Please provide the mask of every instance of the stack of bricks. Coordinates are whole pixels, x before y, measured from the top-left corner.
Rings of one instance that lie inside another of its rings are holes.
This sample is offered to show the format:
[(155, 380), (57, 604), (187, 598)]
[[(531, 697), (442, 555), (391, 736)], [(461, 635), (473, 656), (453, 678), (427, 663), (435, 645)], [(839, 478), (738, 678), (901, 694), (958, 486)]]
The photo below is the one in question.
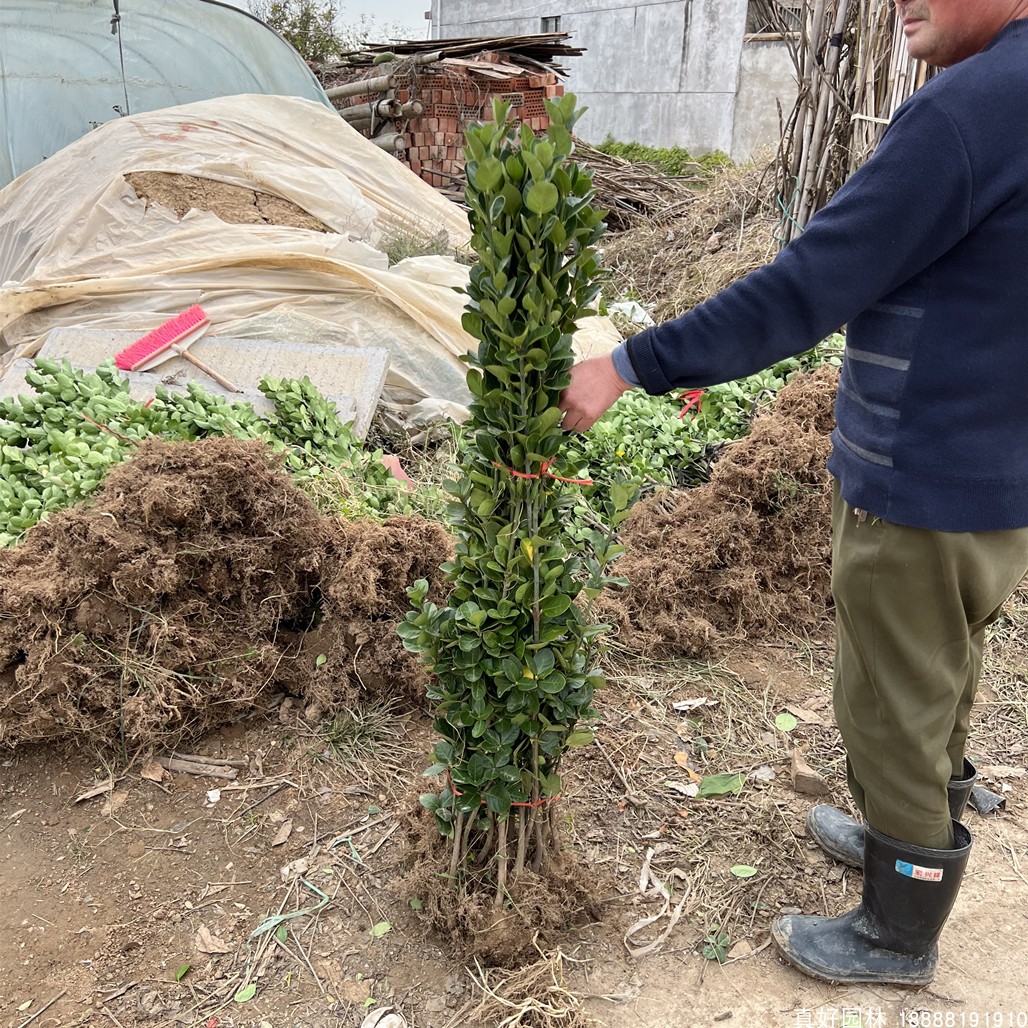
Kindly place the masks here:
[[(526, 74), (502, 80), (477, 76), (469, 69), (439, 66), (426, 68), (408, 87), (396, 89), (398, 100), (419, 99), (424, 106), (424, 114), (410, 120), (406, 130), (410, 137), (405, 159), (414, 173), (433, 186), (446, 187), (463, 178), (464, 159), (463, 154), (465, 128), (476, 121), (491, 120), (493, 100), (498, 98), (511, 104), (513, 120), (528, 125), (535, 133), (544, 132), (550, 123), (544, 105), (545, 100), (563, 95), (564, 88), (553, 73)], [(488, 60), (491, 55), (476, 55), (476, 61)]]

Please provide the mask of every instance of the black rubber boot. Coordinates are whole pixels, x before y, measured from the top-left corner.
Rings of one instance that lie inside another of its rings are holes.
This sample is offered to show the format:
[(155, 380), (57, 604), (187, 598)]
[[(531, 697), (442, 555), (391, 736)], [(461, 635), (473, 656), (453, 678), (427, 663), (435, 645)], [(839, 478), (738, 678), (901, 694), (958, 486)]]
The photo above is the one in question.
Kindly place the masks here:
[[(863, 863), (864, 837), (864, 827), (853, 818), (834, 807), (827, 805), (817, 805), (809, 811), (806, 823), (808, 835), (831, 857), (852, 867), (861, 868)], [(964, 777), (950, 780), (947, 787), (950, 815), (956, 822), (961, 820), (973, 787), (978, 777), (977, 769), (971, 761), (964, 758)]]
[(779, 918), (772, 927), (772, 936), (783, 958), (810, 976), (833, 983), (876, 983), (916, 986), (928, 984), (934, 977), (938, 957), (937, 942), (958, 893), (972, 844), (970, 832), (962, 824), (954, 822), (955, 849), (935, 850), (904, 843), (865, 828), (863, 900), (857, 908), (839, 917), (789, 915)]

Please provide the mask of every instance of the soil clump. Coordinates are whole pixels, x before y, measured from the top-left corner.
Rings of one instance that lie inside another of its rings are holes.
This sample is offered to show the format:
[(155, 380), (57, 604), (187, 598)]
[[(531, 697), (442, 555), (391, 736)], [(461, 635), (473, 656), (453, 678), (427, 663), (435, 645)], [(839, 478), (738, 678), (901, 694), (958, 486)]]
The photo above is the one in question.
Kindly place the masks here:
[(304, 229), (327, 233), (333, 230), (293, 202), (258, 190), (190, 175), (165, 172), (136, 172), (126, 175), (126, 181), (141, 199), (174, 211), (181, 220), (190, 210), (211, 212), (227, 223), (236, 224), (265, 224)]
[(442, 526), (417, 517), (393, 517), (383, 523), (323, 517), (262, 443), (212, 438), (190, 443), (147, 442), (133, 459), (112, 470), (90, 507), (60, 512), (33, 528), (16, 548), (0, 552), (0, 669), (0, 746), (68, 737), (120, 749), (122, 756), (183, 740), (250, 715), (284, 693), (301, 698), (312, 717), (339, 711), (357, 698), (422, 697), (425, 669), (401, 647), (394, 628), (409, 608), (405, 588), (423, 576), (437, 593), (443, 586), (438, 568), (452, 550)]
[(445, 939), (468, 960), (489, 967), (518, 967), (538, 956), (540, 944), (547, 945), (567, 935), (572, 928), (602, 920), (602, 896), (610, 891), (611, 884), (593, 868), (585, 869), (573, 852), (554, 854), (543, 860), (538, 872), (527, 867), (506, 887), (503, 907), (494, 905), (496, 886), (489, 873), (469, 874), (464, 882), (457, 886), (448, 872), (452, 841), (439, 833), (434, 816), (419, 807), (410, 813), (410, 837), (407, 872), (394, 889), (399, 896), (419, 896), (426, 927)]
[(712, 657), (725, 642), (763, 638), (780, 633), (820, 635), (827, 631), (830, 612), (830, 488), (826, 462), (829, 454), (837, 371), (827, 366), (792, 381), (780, 392), (771, 411), (755, 419), (750, 435), (727, 446), (712, 470), (710, 483), (692, 489), (658, 493), (639, 502), (621, 529), (625, 552), (615, 566), (615, 573), (628, 579), (628, 587), (600, 598), (601, 614), (619, 627), (620, 645), (651, 656)]

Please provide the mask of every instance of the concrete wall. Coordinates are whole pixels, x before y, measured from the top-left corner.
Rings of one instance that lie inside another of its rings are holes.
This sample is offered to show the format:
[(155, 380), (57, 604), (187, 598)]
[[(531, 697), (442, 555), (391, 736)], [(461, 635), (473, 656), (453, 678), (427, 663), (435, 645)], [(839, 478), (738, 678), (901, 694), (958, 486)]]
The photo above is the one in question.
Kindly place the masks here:
[(779, 41), (745, 41), (742, 50), (734, 118), (732, 147), (728, 152), (734, 157), (746, 157), (764, 148), (778, 144), (781, 134), (780, 118), (788, 119), (797, 98), (795, 69), (785, 44)]
[(432, 38), (539, 33), (545, 17), (560, 16), (562, 30), (572, 34), (571, 44), (587, 49), (582, 57), (565, 61), (569, 74), (565, 85), (591, 110), (578, 126), (585, 140), (598, 143), (610, 135), (619, 140), (659, 146), (681, 145), (696, 153), (722, 150), (741, 160), (778, 137), (775, 97), (780, 95), (784, 109), (790, 110), (796, 94), (791, 65), (782, 43), (743, 43), (748, 0), (545, 0), (541, 3), (521, 0), (432, 0)]

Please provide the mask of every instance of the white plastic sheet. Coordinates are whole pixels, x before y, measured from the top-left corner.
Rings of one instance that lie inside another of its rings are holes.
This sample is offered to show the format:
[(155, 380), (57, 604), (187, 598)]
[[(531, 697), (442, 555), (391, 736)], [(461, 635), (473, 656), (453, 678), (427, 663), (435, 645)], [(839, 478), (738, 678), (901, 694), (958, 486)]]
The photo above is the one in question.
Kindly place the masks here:
[[(467, 282), (467, 268), (450, 257), (415, 257), (390, 268), (381, 248), (397, 233), (430, 238), (444, 234), (455, 249), (465, 246), (469, 233), (464, 213), (321, 105), (293, 98), (250, 95), (212, 100), (119, 119), (79, 140), (0, 191), (0, 339), (6, 360), (35, 353), (52, 327), (101, 326), (147, 331), (196, 302), (210, 313), (214, 335), (248, 336), (260, 329), (267, 339), (272, 311), (284, 331), (356, 345), (385, 346), (392, 355), (385, 396), (397, 403), (433, 397), (463, 402), (467, 397), (460, 355), (475, 344), (460, 327), (464, 299), (454, 290)], [(329, 225), (331, 234), (281, 226), (228, 224), (210, 212), (191, 211), (184, 217), (138, 198), (123, 176), (144, 171), (183, 173), (256, 189), (288, 199)], [(605, 319), (589, 318), (577, 338), (584, 352), (600, 352), (617, 342), (617, 332)]]

